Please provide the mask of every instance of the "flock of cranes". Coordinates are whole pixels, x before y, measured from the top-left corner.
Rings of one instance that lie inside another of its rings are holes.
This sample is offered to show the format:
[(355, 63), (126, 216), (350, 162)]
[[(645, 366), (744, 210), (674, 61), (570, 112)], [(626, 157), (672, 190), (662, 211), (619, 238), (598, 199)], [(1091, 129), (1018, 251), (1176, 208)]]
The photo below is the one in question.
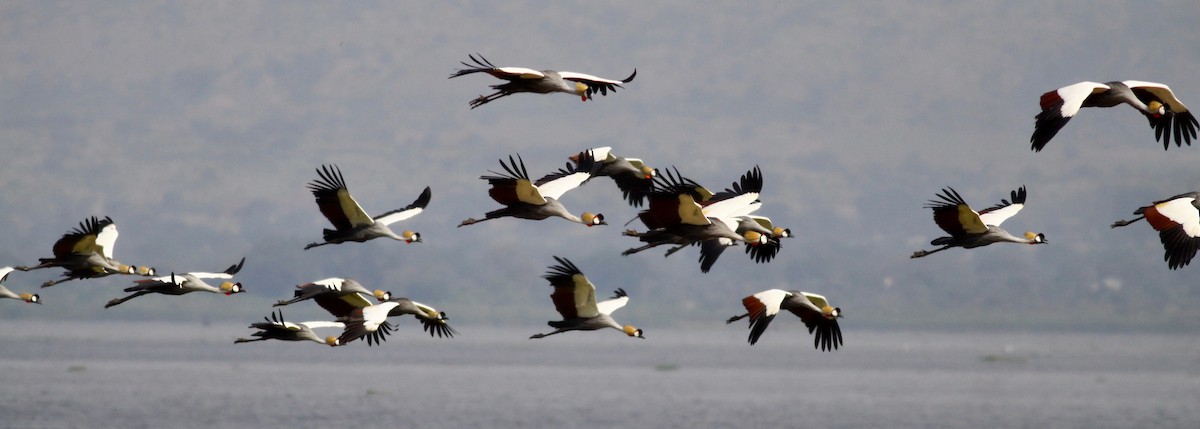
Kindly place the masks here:
[[(621, 235), (636, 237), (641, 244), (622, 253), (628, 255), (668, 244), (667, 256), (696, 245), (702, 272), (709, 272), (725, 249), (740, 245), (755, 263), (769, 262), (781, 252), (782, 239), (792, 237), (792, 232), (755, 213), (762, 207), (763, 173), (756, 165), (725, 189), (715, 193), (672, 168), (659, 170), (639, 159), (616, 156), (608, 146), (567, 154), (570, 164), (534, 180), (519, 153), (499, 161), (503, 170), (479, 177), (489, 184), (488, 196), (503, 207), (461, 222), (460, 227), (505, 217), (538, 221), (556, 217), (590, 227), (608, 224), (600, 212), (573, 213), (561, 202), (563, 195), (597, 177), (611, 177), (627, 203), (640, 210), (637, 217), (647, 230), (626, 229)], [(292, 298), (276, 302), (276, 308), (310, 300), (329, 313), (332, 320), (288, 322), (280, 309), (250, 326), (252, 338), (237, 338), (235, 344), (268, 340), (307, 341), (339, 347), (364, 337), (369, 346), (383, 342), (395, 328), (388, 319), (412, 314), (430, 335), (449, 339), (457, 333), (448, 323), (445, 311), (381, 290), (371, 290), (352, 279), (332, 277), (298, 285)], [(106, 309), (147, 294), (178, 295), (199, 292), (233, 295), (247, 290), (233, 278), (242, 269), (246, 258), (218, 273), (188, 272), (158, 276), (154, 268), (124, 264), (113, 258), (118, 229), (111, 218), (89, 217), (53, 244), (53, 257), (40, 259), (37, 266), (0, 267), (0, 283), (5, 282), (12, 272), (57, 267), (66, 270), (62, 278), (44, 282), (43, 288), (71, 280), (120, 275), (139, 276), (134, 285), (123, 290), (131, 294), (107, 302)], [(1173, 137), (1178, 147), (1196, 138), (1197, 120), (1164, 84), (1126, 80), (1106, 83), (1082, 82), (1042, 94), (1031, 141), (1033, 151), (1040, 151), (1082, 107), (1108, 107), (1127, 103), (1146, 116), (1165, 149)], [(323, 230), (322, 241), (307, 244), (303, 249), (383, 238), (412, 243), (422, 242), (421, 234), (408, 230), (396, 233), (389, 226), (422, 213), (432, 200), (429, 186), (408, 206), (370, 217), (351, 195), (342, 172), (335, 164), (317, 167), (317, 178), (307, 185), (320, 211), (334, 228)], [(976, 211), (950, 186), (927, 204), (938, 227), (950, 235), (931, 240), (938, 248), (913, 252), (914, 259), (954, 247), (973, 248), (1001, 242), (1047, 244), (1044, 234), (1030, 232), (1018, 237), (999, 227), (1024, 207), (1028, 193), (1023, 185), (996, 205)], [(611, 314), (631, 301), (624, 289), (618, 287), (610, 300), (596, 301), (597, 288), (570, 259), (556, 255), (543, 278), (554, 288), (549, 297), (563, 320), (547, 322), (555, 331), (530, 336), (536, 339), (570, 331), (615, 329), (632, 338), (646, 339), (641, 329), (618, 323)], [(839, 323), (843, 312), (822, 295), (794, 290), (769, 289), (741, 299), (747, 313), (729, 318), (727, 324), (749, 317), (749, 344), (757, 343), (775, 316), (785, 309), (797, 316), (813, 336), (815, 349), (833, 351), (843, 344)], [(637, 71), (621, 81), (572, 72), (495, 66), (480, 54), (449, 78), (482, 73), (507, 81), (491, 87), (497, 92), (469, 101), (472, 109), (515, 93), (566, 93), (589, 101), (596, 92), (605, 96), (633, 80)], [(1160, 235), (1169, 269), (1187, 266), (1200, 247), (1200, 192), (1179, 195), (1136, 210), (1137, 218), (1115, 222), (1114, 228), (1145, 219)], [(42, 304), (39, 294), (12, 292), (1, 283), (0, 297)], [(339, 335), (317, 335), (319, 329), (340, 330)], [(205, 280), (220, 280), (218, 287)]]

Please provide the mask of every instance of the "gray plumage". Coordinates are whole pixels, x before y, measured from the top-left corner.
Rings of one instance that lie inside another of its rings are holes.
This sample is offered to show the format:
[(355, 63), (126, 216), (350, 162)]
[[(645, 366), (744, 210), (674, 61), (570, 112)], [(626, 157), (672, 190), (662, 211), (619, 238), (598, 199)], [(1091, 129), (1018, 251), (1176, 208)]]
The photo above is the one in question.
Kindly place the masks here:
[(294, 323), (286, 322), (281, 312), (272, 313), (270, 320), (264, 316), (265, 322), (252, 323), (249, 328), (259, 330), (250, 335), (256, 338), (237, 338), (234, 344), (241, 343), (270, 340), (291, 341), (308, 341), (333, 346), (341, 345), (336, 337), (321, 337), (314, 332), (313, 328), (344, 328), (344, 324), (340, 322), (316, 321)]
[(640, 159), (620, 157), (612, 154), (611, 147), (601, 147), (582, 152), (569, 158), (578, 165), (581, 159), (590, 151), (598, 166), (591, 175), (598, 177), (608, 177), (612, 179), (622, 193), (624, 199), (633, 207), (640, 207), (653, 188), (654, 178), (657, 174), (657, 170), (647, 165)]
[(44, 282), (41, 287), (48, 287), (60, 283), (76, 279), (86, 279), (103, 277), (114, 274), (138, 274), (146, 276), (154, 276), (155, 270), (149, 267), (135, 267), (124, 264), (112, 258), (118, 232), (112, 219), (108, 217), (101, 219), (93, 216), (80, 223), (78, 227), (62, 236), (52, 247), (53, 258), (39, 258), (39, 264), (35, 266), (18, 266), (14, 269), (25, 271), (54, 267), (60, 267), (66, 270), (62, 278)]
[[(205, 292), (229, 295), (246, 292), (240, 281), (236, 283), (227, 280), (238, 273), (244, 264), (246, 258), (242, 258), (239, 263), (232, 265), (220, 273), (189, 272), (136, 281), (136, 285), (124, 289), (125, 292), (133, 292), (129, 295), (121, 298), (115, 298), (106, 303), (105, 308), (115, 306), (137, 297), (153, 293), (165, 295), (179, 296), (194, 292)], [(208, 284), (202, 279), (221, 279), (226, 280), (216, 287)]]
[(466, 68), (455, 71), (449, 78), (453, 78), (476, 73), (485, 73), (508, 82), (491, 86), (496, 92), (486, 96), (481, 96), (469, 102), (471, 110), (500, 98), (517, 93), (529, 93), (544, 94), (558, 92), (578, 96), (584, 101), (590, 100), (595, 92), (605, 96), (610, 91), (615, 92), (617, 88), (622, 88), (621, 84), (631, 82), (637, 74), (636, 68), (629, 77), (619, 81), (574, 72), (547, 70), (536, 70), (518, 67), (496, 67), (480, 54), (468, 56), (475, 64), (462, 63)]
[(433, 308), (413, 301), (407, 298), (396, 298), (374, 305), (357, 308), (351, 311), (348, 317), (338, 317), (346, 326), (339, 338), (340, 344), (345, 344), (361, 338), (366, 337), (369, 346), (382, 343), (394, 328), (386, 319), (410, 314), (415, 316), (422, 324), (424, 330), (432, 336), (451, 338), (458, 333), (446, 323), (447, 318), (444, 312), (440, 312)]
[(305, 246), (305, 250), (315, 247), (346, 242), (364, 242), (372, 239), (384, 237), (408, 243), (423, 242), (420, 233), (405, 230), (402, 234), (397, 234), (389, 228), (390, 224), (413, 217), (422, 212), (431, 200), (431, 189), (427, 186), (413, 203), (403, 208), (387, 212), (373, 217), (368, 215), (350, 194), (340, 169), (335, 165), (323, 165), (317, 172), (320, 178), (309, 183), (308, 187), (313, 195), (320, 210), (335, 229), (323, 229), (323, 242), (314, 242)]
[(602, 302), (596, 302), (594, 286), (570, 260), (555, 256), (554, 259), (560, 264), (549, 267), (549, 271), (543, 276), (554, 288), (551, 297), (557, 311), (563, 317), (562, 321), (549, 321), (548, 325), (556, 329), (552, 332), (532, 335), (529, 339), (538, 339), (564, 332), (577, 330), (587, 331), (611, 328), (624, 332), (627, 336), (644, 339), (642, 330), (631, 326), (622, 326), (611, 317), (611, 313), (625, 305), (629, 299), (625, 291), (618, 287), (613, 298)]
[(785, 310), (798, 316), (814, 336), (814, 347), (824, 351), (833, 351), (843, 344), (841, 331), (837, 319), (843, 317), (840, 308), (832, 307), (824, 296), (795, 290), (770, 289), (745, 297), (742, 301), (747, 313), (729, 318), (726, 322), (728, 324), (744, 318), (750, 317), (750, 333), (747, 340), (752, 346), (756, 343), (778, 313)]
[(1044, 234), (1026, 233), (1024, 237), (1017, 237), (998, 227), (1002, 222), (1017, 213), (1023, 208), (1026, 198), (1026, 190), (1024, 186), (1011, 192), (1012, 201), (1002, 200), (1000, 204), (975, 212), (952, 187), (943, 188), (943, 193), (937, 195), (941, 200), (930, 200), (925, 207), (933, 210), (933, 215), (936, 225), (951, 235), (933, 239), (930, 244), (943, 246), (933, 250), (918, 250), (912, 254), (910, 258), (920, 258), (952, 247), (973, 248), (986, 246), (995, 243), (1007, 242), (1026, 244), (1047, 244)]
[(1078, 112), (1083, 107), (1111, 107), (1126, 103), (1145, 116), (1154, 130), (1156, 140), (1162, 141), (1164, 150), (1168, 148), (1173, 134), (1177, 146), (1190, 145), (1192, 139), (1197, 138), (1197, 128), (1200, 124), (1184, 104), (1178, 100), (1168, 86), (1160, 83), (1128, 80), (1102, 83), (1084, 81), (1044, 93), (1038, 101), (1042, 110), (1036, 117), (1035, 128), (1030, 140), (1033, 151), (1040, 151)]
[(590, 154), (580, 159), (577, 167), (569, 164), (565, 168), (545, 176), (535, 182), (531, 181), (520, 154), (514, 159), (510, 154), (508, 165), (501, 158), (500, 162), (506, 173), (490, 172), (494, 175), (479, 177), (492, 185), (488, 192), (491, 198), (506, 207), (486, 213), (484, 219), (469, 218), (460, 223), (459, 227), (470, 225), (489, 220), (507, 217), (534, 220), (542, 220), (552, 217), (558, 217), (587, 226), (606, 225), (603, 215), (585, 212), (581, 217), (571, 213), (559, 202), (559, 198), (566, 192), (589, 180), (596, 164)]
[(42, 304), (39, 294), (23, 293), (15, 293), (10, 290), (2, 283), (6, 281), (10, 273), (16, 269), (12, 267), (0, 267), (0, 299), (11, 299), (23, 301), (29, 303)]
[(329, 278), (296, 286), (293, 299), (277, 301), (273, 306), (284, 306), (306, 300), (314, 299), (318, 304), (338, 317), (347, 315), (350, 310), (337, 310), (328, 306), (342, 306), (332, 301), (344, 301), (355, 307), (370, 305), (370, 301), (365, 301), (362, 295), (375, 297), (379, 301), (385, 301), (390, 299), (390, 292), (378, 291), (370, 291), (354, 279)]

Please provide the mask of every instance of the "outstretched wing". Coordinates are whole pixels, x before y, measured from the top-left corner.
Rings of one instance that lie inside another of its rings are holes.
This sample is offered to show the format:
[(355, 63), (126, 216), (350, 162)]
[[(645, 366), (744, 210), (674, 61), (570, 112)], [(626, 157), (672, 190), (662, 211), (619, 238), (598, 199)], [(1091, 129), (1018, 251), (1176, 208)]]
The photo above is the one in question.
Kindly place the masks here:
[(355, 309), (349, 316), (344, 330), (339, 337), (340, 344), (345, 344), (365, 336), (369, 346), (381, 343), (386, 340), (386, 336), (390, 334), (393, 328), (386, 320), (388, 311), (397, 304), (393, 302), (386, 302), (378, 305)]
[(1160, 238), (1165, 250), (1164, 258), (1170, 269), (1177, 269), (1189, 264), (1200, 248), (1200, 212), (1196, 205), (1197, 197), (1200, 197), (1197, 193), (1186, 193), (1161, 201), (1139, 210), (1155, 230), (1159, 232)]
[(557, 310), (564, 319), (579, 318), (590, 318), (598, 316), (600, 312), (596, 303), (594, 287), (577, 267), (568, 259), (555, 256), (554, 259), (560, 264), (550, 266), (543, 278), (547, 279), (554, 288), (551, 297)]
[(1126, 81), (1122, 83), (1127, 85), (1138, 99), (1147, 104), (1156, 101), (1166, 106), (1167, 113), (1163, 115), (1153, 115), (1147, 114), (1151, 126), (1155, 129), (1156, 139), (1163, 141), (1164, 149), (1168, 148), (1173, 133), (1177, 147), (1185, 143), (1190, 144), (1192, 139), (1197, 139), (1197, 127), (1200, 126), (1194, 116), (1183, 103), (1178, 100), (1168, 86), (1160, 83), (1137, 81)]
[(754, 168), (741, 176), (738, 182), (732, 183), (731, 187), (724, 190), (713, 195), (710, 201), (714, 202), (723, 201), (732, 198), (742, 196), (748, 194), (753, 194), (756, 198), (762, 189), (763, 183), (762, 173), (760, 167), (756, 165)]
[(674, 168), (655, 177), (655, 189), (649, 194), (649, 206), (647, 210), (656, 225), (646, 225), (651, 228), (674, 226), (680, 223), (694, 225), (707, 225), (711, 223), (700, 204), (709, 200), (713, 194), (693, 180), (684, 177)]
[(486, 73), (500, 79), (512, 81), (526, 79), (541, 79), (546, 76), (541, 71), (520, 67), (496, 67), (480, 54), (468, 55), (474, 65), (465, 62), (461, 62), (466, 68), (455, 71), (449, 78), (453, 78), (474, 73)]
[(340, 169), (335, 165), (324, 165), (317, 171), (320, 178), (309, 183), (308, 187), (314, 196), (321, 212), (338, 230), (347, 230), (360, 226), (369, 225), (374, 222), (359, 205), (349, 193)]
[(602, 314), (612, 315), (611, 313), (625, 306), (629, 300), (627, 293), (622, 288), (618, 288), (615, 292), (614, 297), (607, 300), (596, 303), (597, 311)]
[(977, 234), (986, 232), (988, 229), (985, 223), (980, 219), (979, 214), (972, 209), (953, 188), (945, 187), (942, 194), (937, 194), (941, 201), (931, 200), (924, 206), (933, 210), (935, 223), (942, 229), (953, 236), (961, 236), (967, 234)]
[(230, 266), (224, 271), (220, 273), (196, 272), (189, 272), (189, 274), (197, 278), (219, 278), (228, 279), (239, 272), (244, 264), (245, 258), (243, 257), (239, 263)]
[(1040, 98), (1040, 106), (1042, 110), (1036, 117), (1035, 129), (1030, 139), (1033, 151), (1040, 151), (1073, 116), (1075, 116), (1083, 104), (1086, 98), (1095, 93), (1107, 91), (1111, 87), (1101, 83), (1085, 81), (1044, 93)]
[(742, 302), (749, 315), (751, 331), (748, 338), (748, 342), (752, 345), (756, 343), (778, 313), (782, 302), (790, 293), (786, 291), (778, 289), (770, 289), (745, 297)]
[(557, 73), (565, 80), (583, 83), (587, 86), (586, 96), (590, 99), (594, 93), (598, 92), (602, 95), (607, 95), (608, 91), (616, 92), (616, 88), (623, 88), (620, 84), (631, 82), (636, 76), (637, 70), (635, 69), (631, 75), (621, 81), (603, 78), (581, 73), (566, 71), (561, 71)]
[(96, 251), (107, 259), (111, 259), (115, 252), (115, 243), (118, 236), (118, 232), (116, 227), (111, 218), (106, 217), (100, 226), (95, 238)]
[(106, 258), (110, 258), (118, 234), (115, 225), (109, 216), (101, 220), (93, 216), (83, 221), (72, 231), (63, 235), (52, 247), (55, 258), (64, 258), (73, 255), (90, 255), (98, 252)]
[(794, 314), (799, 316), (808, 329), (810, 333), (814, 335), (814, 347), (826, 351), (836, 350), (842, 344), (842, 335), (836, 318), (826, 318), (821, 309), (829, 305), (824, 296), (801, 291), (797, 297), (794, 290), (791, 304), (788, 309)]
[(1018, 189), (1010, 192), (1011, 201), (1002, 199), (1000, 204), (979, 211), (979, 216), (982, 222), (987, 225), (999, 226), (1002, 222), (1018, 213), (1024, 206), (1026, 198), (1026, 188), (1023, 186)]
[(173, 272), (171, 275), (152, 278), (135, 280), (135, 285), (123, 289), (124, 292), (134, 292), (146, 290), (158, 290), (179, 289), (187, 279), (182, 275), (175, 275)]
[(423, 330), (429, 333), (431, 337), (436, 336), (440, 338), (451, 338), (458, 332), (447, 324), (445, 314), (430, 306), (414, 301), (409, 300), (413, 306), (417, 307), (420, 313), (413, 315), (423, 324)]
[(411, 204), (404, 208), (388, 212), (375, 217), (374, 220), (388, 226), (393, 223), (413, 217), (422, 212), (431, 200), (431, 188), (427, 186), (416, 200)]
[(536, 205), (543, 205), (547, 202), (530, 180), (522, 158), (518, 154), (515, 160), (511, 154), (507, 165), (501, 158), (500, 163), (507, 174), (490, 171), (493, 176), (481, 176), (482, 180), (487, 180), (492, 187), (489, 190), (489, 195), (500, 204), (509, 205), (520, 203), (524, 203)]
[(542, 197), (560, 199), (566, 192), (576, 188), (590, 179), (597, 166), (594, 160), (594, 155), (588, 150), (577, 155), (575, 164), (568, 163), (563, 169), (540, 178), (534, 183)]

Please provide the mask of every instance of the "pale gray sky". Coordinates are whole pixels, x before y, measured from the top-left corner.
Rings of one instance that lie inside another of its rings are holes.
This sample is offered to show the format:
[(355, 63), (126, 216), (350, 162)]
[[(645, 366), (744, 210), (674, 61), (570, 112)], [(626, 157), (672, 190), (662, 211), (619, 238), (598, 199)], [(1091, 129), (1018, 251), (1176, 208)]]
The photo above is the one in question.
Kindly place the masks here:
[[(623, 286), (634, 299), (621, 316), (661, 324), (724, 318), (740, 310), (740, 297), (773, 286), (824, 293), (862, 324), (956, 323), (1165, 326), (1193, 330), (1200, 327), (1200, 293), (1191, 276), (1197, 267), (1168, 272), (1156, 234), (1145, 224), (1112, 231), (1107, 225), (1152, 201), (1200, 188), (1199, 147), (1162, 150), (1143, 118), (1128, 107), (1083, 110), (1040, 154), (1028, 150), (1039, 94), (1077, 81), (1144, 80), (1168, 83), (1184, 102), (1199, 106), (1200, 11), (1187, 2), (881, 2), (698, 3), (682, 2), (411, 2), (162, 2), (90, 3), (8, 2), (0, 7), (0, 223), (0, 265), (28, 264), (49, 255), (52, 242), (87, 216), (113, 216), (121, 230), (115, 257), (167, 271), (215, 271), (246, 257), (244, 296), (145, 297), (105, 311), (101, 306), (130, 282), (116, 277), (43, 288), (44, 307), (0, 306), (0, 317), (259, 319), (297, 283), (333, 276), (349, 277), (435, 305), (466, 323), (539, 323), (555, 317), (542, 274), (554, 254), (574, 259), (604, 294)], [(532, 176), (558, 169), (574, 151), (609, 145), (618, 153), (679, 170), (711, 188), (723, 188), (755, 164), (766, 174), (763, 213), (797, 233), (774, 263), (758, 265), (730, 251), (707, 276), (700, 274), (692, 248), (665, 260), (657, 250), (623, 258), (618, 253), (637, 242), (618, 233), (634, 214), (607, 178), (586, 185), (563, 198), (570, 209), (603, 212), (615, 226), (588, 229), (553, 219), (540, 222), (502, 220), (459, 229), (458, 222), (496, 208), (479, 177), (509, 154), (521, 153)], [(300, 250), (327, 226), (304, 186), (321, 163), (340, 164), (352, 192), (368, 212), (378, 213), (410, 203), (426, 184), (434, 189), (427, 212), (399, 226), (420, 231), (428, 242), (409, 246), (389, 241)], [(978, 208), (994, 204), (1021, 184), (1029, 187), (1028, 207), (1004, 227), (1047, 233), (1048, 246), (999, 245), (967, 251), (954, 249), (915, 262), (907, 256), (941, 234), (921, 205), (948, 184)], [(515, 95), (471, 111), (466, 104), (496, 82), (488, 76), (446, 77), (476, 51), (498, 65), (568, 70), (621, 79), (636, 67), (639, 75), (625, 89), (585, 104), (564, 95)], [(46, 270), (9, 276), (10, 289), (30, 289), (59, 273)]]

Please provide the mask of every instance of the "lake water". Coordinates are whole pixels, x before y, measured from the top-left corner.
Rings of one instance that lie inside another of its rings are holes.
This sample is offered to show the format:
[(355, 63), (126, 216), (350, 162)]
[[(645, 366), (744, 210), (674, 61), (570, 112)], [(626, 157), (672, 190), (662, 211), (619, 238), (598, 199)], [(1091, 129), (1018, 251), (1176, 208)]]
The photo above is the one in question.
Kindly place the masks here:
[(778, 319), (755, 347), (746, 344), (746, 325), (715, 323), (707, 329), (646, 331), (647, 340), (630, 339), (615, 331), (567, 333), (539, 340), (526, 339), (544, 327), (497, 328), (460, 326), (456, 339), (430, 339), (407, 317), (386, 343), (371, 348), (360, 342), (335, 349), (313, 343), (264, 342), (233, 345), (233, 338), (250, 334), (245, 324), (181, 325), (150, 322), (3, 322), (0, 332), (0, 427), (7, 428), (671, 428), (962, 428), (1200, 428), (1200, 336), (1139, 334), (845, 331), (845, 347), (833, 353), (818, 352), (799, 320)]

